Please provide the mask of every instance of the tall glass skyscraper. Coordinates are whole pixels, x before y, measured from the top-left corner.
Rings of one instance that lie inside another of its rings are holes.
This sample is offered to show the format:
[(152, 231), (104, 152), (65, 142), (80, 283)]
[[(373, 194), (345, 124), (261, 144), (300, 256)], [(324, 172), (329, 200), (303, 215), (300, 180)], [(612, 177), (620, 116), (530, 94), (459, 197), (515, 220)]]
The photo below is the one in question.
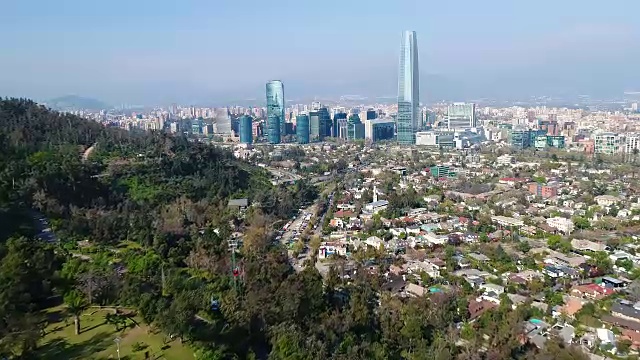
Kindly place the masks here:
[(296, 130), (297, 140), (299, 144), (305, 144), (309, 143), (310, 139), (310, 131), (309, 116), (305, 114), (299, 114), (296, 118)]
[(326, 107), (322, 107), (317, 110), (309, 113), (310, 142), (323, 141), (326, 136), (331, 136), (331, 118), (327, 108)]
[(253, 139), (252, 132), (252, 119), (249, 115), (244, 115), (239, 118), (239, 132), (240, 142), (246, 144), (251, 144)]
[(334, 114), (332, 130), (332, 136), (336, 138), (340, 137), (340, 125), (342, 125), (342, 123), (346, 124), (347, 117), (347, 113), (341, 112), (339, 112)]
[(266, 85), (267, 115), (267, 137), (270, 144), (277, 144), (281, 142), (281, 135), (285, 134), (284, 100), (284, 90), (283, 83), (279, 80), (268, 81)]
[(403, 35), (401, 49), (399, 69), (398, 88), (397, 142), (403, 145), (410, 145), (415, 144), (415, 135), (418, 125), (418, 120), (420, 116), (419, 99), (419, 75), (418, 58), (417, 37), (415, 31), (406, 31)]

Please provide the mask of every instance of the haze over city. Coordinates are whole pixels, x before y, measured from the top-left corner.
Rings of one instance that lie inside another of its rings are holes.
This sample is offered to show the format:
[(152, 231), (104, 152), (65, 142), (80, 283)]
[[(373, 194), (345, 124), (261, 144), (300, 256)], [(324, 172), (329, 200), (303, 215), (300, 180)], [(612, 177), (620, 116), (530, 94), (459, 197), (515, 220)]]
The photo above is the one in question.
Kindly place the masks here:
[(438, 2), (416, 1), (325, 1), (321, 2), (259, 1), (229, 2), (113, 1), (98, 3), (75, 0), (61, 2), (21, 1), (6, 3), (0, 16), (0, 30), (5, 36), (0, 64), (0, 94), (44, 100), (69, 93), (100, 99), (109, 103), (167, 104), (172, 102), (211, 104), (253, 99), (264, 103), (264, 82), (280, 78), (287, 86), (287, 101), (314, 98), (337, 98), (346, 94), (396, 100), (399, 48), (401, 31), (409, 29), (417, 31), (420, 63), (421, 102), (429, 102), (444, 99), (461, 101), (485, 98), (517, 100), (532, 96), (575, 96), (582, 94), (603, 98), (621, 97), (624, 92), (640, 89), (640, 75), (635, 66), (640, 55), (639, 1), (622, 1), (611, 4), (599, 1), (539, 1), (527, 3), (508, 1), (460, 1)]

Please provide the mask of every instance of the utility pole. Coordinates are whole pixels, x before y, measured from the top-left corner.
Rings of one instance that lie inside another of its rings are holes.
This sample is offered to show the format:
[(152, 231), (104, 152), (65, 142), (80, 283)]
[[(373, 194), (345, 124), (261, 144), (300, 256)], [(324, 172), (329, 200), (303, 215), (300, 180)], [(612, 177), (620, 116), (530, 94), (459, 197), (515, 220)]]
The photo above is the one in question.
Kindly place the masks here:
[(115, 344), (116, 342), (117, 348), (117, 352), (118, 360), (120, 360), (120, 345), (121, 339), (120, 337), (116, 337), (114, 340)]

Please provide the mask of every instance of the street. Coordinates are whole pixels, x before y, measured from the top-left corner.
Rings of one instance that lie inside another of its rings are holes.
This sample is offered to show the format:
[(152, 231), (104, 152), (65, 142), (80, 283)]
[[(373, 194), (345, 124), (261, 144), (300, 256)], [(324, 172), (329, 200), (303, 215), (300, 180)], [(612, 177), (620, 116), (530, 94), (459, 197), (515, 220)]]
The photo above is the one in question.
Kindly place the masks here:
[(48, 219), (41, 213), (36, 210), (31, 211), (31, 216), (34, 221), (34, 226), (37, 232), (37, 237), (44, 241), (48, 243), (52, 243), (59, 242), (55, 234), (52, 230), (49, 223)]
[[(309, 247), (305, 245), (305, 248), (297, 258), (293, 258), (293, 252), (290, 248), (290, 245), (298, 241), (306, 229), (308, 228), (310, 220), (314, 217), (318, 209), (318, 202), (306, 208), (302, 209), (296, 218), (291, 222), (285, 231), (278, 240), (288, 249), (289, 261), (296, 271), (301, 271), (304, 267), (305, 260), (311, 259), (311, 253)], [(326, 215), (326, 210), (320, 218), (315, 221), (314, 227), (311, 232), (310, 237), (317, 236), (321, 236), (322, 229), (322, 225)], [(328, 198), (329, 203), (326, 209), (329, 209), (333, 204), (333, 199), (334, 193), (332, 192)]]

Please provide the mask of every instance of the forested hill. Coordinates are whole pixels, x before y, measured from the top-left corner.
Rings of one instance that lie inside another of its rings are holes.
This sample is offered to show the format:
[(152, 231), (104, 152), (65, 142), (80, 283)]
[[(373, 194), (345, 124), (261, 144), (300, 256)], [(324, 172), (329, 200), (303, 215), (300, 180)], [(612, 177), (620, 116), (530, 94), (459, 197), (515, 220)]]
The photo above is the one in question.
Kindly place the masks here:
[[(0, 202), (35, 208), (54, 218), (71, 219), (65, 228), (75, 235), (92, 235), (94, 239), (115, 242), (124, 239), (129, 229), (121, 224), (139, 223), (148, 225), (143, 236), (148, 237), (156, 230), (170, 227), (174, 220), (162, 216), (173, 202), (201, 207), (199, 212), (226, 205), (225, 200), (231, 196), (248, 197), (254, 202), (262, 204), (266, 214), (279, 218), (288, 216), (302, 198), (286, 195), (285, 189), (271, 187), (267, 174), (261, 169), (235, 159), (230, 152), (199, 144), (189, 143), (186, 139), (157, 133), (129, 132), (121, 129), (104, 127), (100, 124), (71, 115), (51, 111), (28, 100), (18, 99), (0, 100), (0, 148), (2, 152), (0, 181)], [(95, 144), (88, 162), (83, 162), (82, 151)], [(198, 226), (209, 219), (202, 218), (191, 221)], [(313, 197), (313, 193), (304, 190), (299, 196)], [(98, 214), (100, 219), (95, 223), (87, 221)], [(135, 231), (143, 231), (134, 225)], [(145, 209), (140, 214), (135, 211)]]
[[(0, 99), (0, 259), (0, 356), (47, 357), (38, 353), (51, 299), (67, 299), (66, 309), (80, 313), (89, 305), (123, 306), (133, 308), (146, 323), (158, 325), (165, 332), (196, 340), (193, 332), (197, 313), (207, 311), (212, 296), (223, 298), (230, 290), (230, 266), (227, 240), (231, 233), (252, 225), (251, 238), (263, 254), (269, 251), (269, 224), (288, 217), (304, 202), (312, 201), (318, 193), (304, 182), (293, 186), (273, 186), (267, 173), (260, 168), (236, 159), (228, 151), (159, 133), (133, 132), (112, 128), (73, 115), (57, 113), (26, 99)], [(231, 197), (247, 197), (253, 205), (244, 224), (226, 206)], [(274, 256), (284, 275), (290, 271), (286, 258), (275, 248)], [(55, 235), (51, 244), (38, 240), (36, 235), (49, 226)], [(90, 157), (82, 153), (92, 146)], [(207, 342), (194, 347), (208, 347)], [(247, 343), (236, 344), (246, 349)]]

